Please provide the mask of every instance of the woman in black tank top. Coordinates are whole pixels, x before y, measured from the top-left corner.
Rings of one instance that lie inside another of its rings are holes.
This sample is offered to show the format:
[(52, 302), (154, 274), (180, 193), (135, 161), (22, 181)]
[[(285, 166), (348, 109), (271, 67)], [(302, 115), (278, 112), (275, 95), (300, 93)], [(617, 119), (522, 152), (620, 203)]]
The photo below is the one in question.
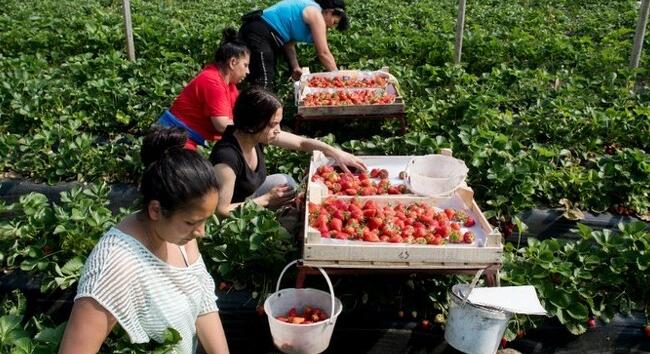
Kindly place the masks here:
[(234, 125), (227, 128), (222, 138), (214, 147), (210, 156), (219, 184), (219, 199), (217, 209), (218, 214), (225, 216), (249, 198), (257, 204), (266, 207), (276, 208), (290, 203), (296, 197), (296, 186), (291, 177), (279, 175), (267, 176), (263, 150), (263, 145), (270, 144), (289, 149), (309, 152), (320, 149), (326, 156), (333, 158), (346, 172), (348, 166), (357, 170), (365, 170), (366, 166), (355, 156), (317, 140), (299, 136), (280, 130), (280, 124), (282, 117), (282, 106), (278, 98), (264, 88), (253, 86), (242, 91), (238, 97), (233, 110)]

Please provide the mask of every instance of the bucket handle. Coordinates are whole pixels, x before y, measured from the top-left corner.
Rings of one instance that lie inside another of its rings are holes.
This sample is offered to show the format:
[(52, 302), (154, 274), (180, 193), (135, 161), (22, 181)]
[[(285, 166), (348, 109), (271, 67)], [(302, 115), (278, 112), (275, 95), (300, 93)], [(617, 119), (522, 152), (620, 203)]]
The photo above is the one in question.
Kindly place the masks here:
[(462, 298), (461, 307), (464, 306), (468, 299), (471, 293), (475, 287), (486, 268), (483, 268), (478, 270), (470, 284), (469, 290), (467, 294), (467, 295)]
[[(330, 279), (325, 271), (320, 267), (316, 267), (324, 277), (327, 283), (330, 292), (331, 298), (331, 310), (330, 315), (328, 320), (328, 324), (333, 324), (332, 318), (333, 318), (335, 311), (335, 298), (333, 286)], [(287, 264), (281, 272), (276, 285), (276, 293), (279, 291), (282, 279), (286, 271), (293, 265), (297, 264), (298, 262), (302, 262), (302, 259), (297, 259)]]

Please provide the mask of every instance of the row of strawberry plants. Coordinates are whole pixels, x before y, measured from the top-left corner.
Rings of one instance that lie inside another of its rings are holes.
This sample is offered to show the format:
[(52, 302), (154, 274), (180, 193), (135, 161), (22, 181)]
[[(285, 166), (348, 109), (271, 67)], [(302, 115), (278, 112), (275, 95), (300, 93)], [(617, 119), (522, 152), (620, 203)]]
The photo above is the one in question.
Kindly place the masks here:
[[(650, 286), (647, 270), (650, 266), (650, 234), (642, 223), (622, 225), (617, 233), (607, 230), (595, 231), (579, 224), (578, 241), (549, 239), (540, 242), (530, 238), (527, 246), (507, 244), (505, 248), (503, 280), (512, 285), (529, 284), (535, 285), (545, 308), (574, 334), (584, 333), (593, 317), (607, 323), (614, 314), (647, 309), (648, 290)], [(45, 295), (74, 287), (79, 277), (84, 260), (103, 232), (125, 214), (127, 209), (114, 214), (107, 209), (108, 186), (101, 184), (62, 193), (60, 203), (49, 203), (43, 195), (32, 194), (21, 197), (20, 201), (0, 208), (0, 268), (6, 274), (21, 270), (41, 280), (41, 292)], [(251, 301), (262, 301), (270, 285), (286, 262), (296, 257), (294, 243), (286, 230), (279, 225), (273, 212), (248, 205), (235, 211), (230, 218), (219, 220), (215, 217), (207, 225), (205, 238), (200, 241), (200, 247), (209, 269), (215, 278), (227, 281), (223, 287), (247, 287), (260, 291)], [(36, 353), (56, 345), (63, 327), (41, 314), (23, 320), (24, 310), (12, 294), (6, 294), (0, 316), (1, 327), (0, 348), (33, 348), (22, 352)], [(459, 279), (450, 279), (433, 287), (410, 278), (409, 287), (429, 291), (433, 309), (424, 309), (428, 314), (441, 313), (443, 317), (439, 324), (443, 324), (447, 298), (445, 290)], [(541, 319), (517, 316), (506, 335), (510, 340), (521, 330), (539, 325)], [(117, 329), (106, 344), (106, 352), (129, 346), (123, 334)], [(135, 352), (153, 350), (134, 347)], [(176, 337), (170, 332), (170, 344)], [(400, 307), (414, 305), (401, 302)], [(381, 293), (372, 295), (381, 299)]]
[[(394, 10), (387, 2), (352, 3), (353, 27), (348, 34), (331, 33), (331, 44), (337, 58), (344, 66), (376, 68), (387, 64), (398, 78), (407, 101), (411, 133), (402, 144), (375, 138), (370, 144), (349, 143), (358, 152), (371, 151), (375, 154), (413, 154), (435, 152), (440, 147), (452, 147), (472, 168), (470, 183), (477, 189), (480, 201), (499, 216), (509, 216), (522, 209), (541, 204), (556, 206), (563, 197), (581, 207), (601, 211), (614, 204), (625, 204), (643, 215), (648, 209), (647, 167), (648, 91), (630, 93), (632, 81), (647, 74), (622, 69), (632, 39), (628, 29), (634, 24), (637, 9), (634, 1), (599, 2), (583, 5), (557, 0), (550, 4), (532, 4), (528, 2), (472, 4), (468, 10), (464, 68), (445, 65), (449, 60), (455, 10), (452, 2), (430, 7), (426, 0), (408, 8)], [(140, 135), (205, 60), (218, 39), (221, 26), (238, 24), (238, 16), (251, 5), (239, 2), (217, 14), (205, 14), (204, 4), (133, 2), (138, 60), (131, 64), (122, 55), (120, 5), (114, 1), (89, 2), (82, 5), (44, 1), (35, 6), (9, 1), (0, 19), (2, 41), (0, 107), (2, 136), (0, 140), (1, 169), (48, 181), (101, 179), (131, 182), (137, 174), (137, 143), (131, 135)], [(272, 150), (270, 165), (302, 175), (306, 167), (305, 158)], [(299, 54), (305, 65), (319, 67), (309, 48), (302, 47)], [(289, 101), (291, 86), (278, 81), (283, 96)], [(504, 190), (514, 194), (512, 199), (504, 197)], [(603, 28), (619, 29), (612, 33)]]
[[(215, 15), (205, 14), (202, 5), (134, 3), (135, 31), (140, 60), (134, 64), (127, 63), (119, 52), (122, 48), (120, 11), (117, 2), (99, 1), (79, 6), (71, 3), (45, 2), (35, 7), (17, 2), (9, 3), (0, 22), (3, 32), (3, 61), (7, 68), (6, 91), (6, 113), (17, 120), (11, 127), (20, 132), (36, 127), (46, 114), (64, 115), (66, 119), (76, 119), (71, 114), (84, 113), (84, 128), (124, 130), (136, 122), (146, 126), (166, 106), (180, 87), (208, 57), (218, 39), (220, 27), (212, 27), (209, 23), (238, 24), (238, 16), (250, 5), (236, 3)], [(614, 28), (631, 28), (636, 17), (634, 2), (624, 1), (580, 7), (564, 1), (556, 1), (552, 7), (524, 3), (476, 5), (469, 8), (466, 52), (477, 57), (468, 59), (468, 73), (478, 75), (500, 65), (516, 68), (547, 68), (554, 72), (564, 67), (574, 67), (579, 62), (594, 62), (600, 64), (599, 72), (610, 72), (619, 67), (626, 55), (631, 34), (623, 35), (616, 41), (604, 38), (595, 23)], [(372, 4), (352, 4), (350, 11), (355, 15), (354, 29), (348, 34), (332, 34), (332, 47), (342, 65), (378, 67), (385, 64), (392, 66), (402, 80), (406, 97), (423, 98), (428, 96), (426, 89), (435, 87), (441, 78), (426, 74), (427, 65), (444, 65), (448, 58), (433, 59), (430, 54), (449, 55), (448, 31), (453, 23), (453, 3), (436, 6), (417, 6), (397, 12), (388, 11), (389, 4), (378, 1)], [(534, 34), (514, 32), (502, 42), (531, 46), (530, 50), (509, 49), (502, 47), (485, 49), (479, 44), (492, 42), (495, 33), (508, 34), (513, 27), (526, 24)], [(569, 46), (580, 42), (582, 47), (573, 51), (572, 58), (553, 58), (536, 42), (564, 43)], [(617, 58), (599, 58), (592, 54), (600, 46), (610, 46)], [(305, 64), (318, 66), (307, 48), (303, 48)], [(553, 27), (539, 34), (534, 31), (549, 27), (548, 14), (562, 17), (553, 22)], [(577, 70), (576, 75), (591, 75), (595, 68), (591, 66), (586, 70)], [(435, 19), (437, 26), (419, 23), (422, 18)], [(390, 28), (401, 36), (387, 35), (384, 28)], [(571, 16), (588, 12), (593, 11), (576, 21)], [(141, 97), (147, 97), (147, 104), (143, 104)], [(589, 39), (591, 45), (581, 43)], [(422, 31), (432, 36), (421, 36)], [(503, 12), (510, 15), (504, 20)]]

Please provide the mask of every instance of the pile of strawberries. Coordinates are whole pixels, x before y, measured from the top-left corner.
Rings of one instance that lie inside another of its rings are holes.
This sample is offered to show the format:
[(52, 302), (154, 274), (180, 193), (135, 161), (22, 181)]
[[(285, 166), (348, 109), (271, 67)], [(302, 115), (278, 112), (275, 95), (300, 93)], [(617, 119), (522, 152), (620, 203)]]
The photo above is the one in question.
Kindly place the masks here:
[(368, 242), (383, 242), (440, 245), (448, 243), (465, 243), (470, 244), (474, 242), (475, 236), (472, 231), (462, 231), (461, 227), (471, 227), (475, 225), (475, 220), (464, 211), (459, 211), (452, 209), (437, 210), (430, 206), (423, 203), (417, 203), (406, 205), (399, 203), (393, 206), (389, 205), (381, 207), (372, 199), (364, 202), (356, 198), (349, 201), (333, 198), (328, 198), (320, 205), (310, 202), (308, 206), (309, 210), (309, 225), (317, 229), (322, 237), (349, 240), (360, 240)]
[(372, 88), (376, 87), (381, 88), (387, 87), (388, 79), (379, 75), (372, 76), (374, 77), (360, 79), (344, 76), (329, 77), (315, 76), (308, 80), (308, 87), (327, 88)]
[(331, 93), (327, 92), (310, 93), (306, 95), (303, 101), (305, 106), (331, 106), (354, 105), (390, 104), (395, 101), (396, 96), (383, 91), (363, 90), (357, 91), (339, 91)]
[(319, 308), (309, 306), (305, 306), (304, 310), (300, 314), (295, 308), (291, 308), (287, 314), (283, 316), (278, 316), (275, 318), (283, 322), (295, 324), (310, 324), (319, 322), (327, 319), (328, 315), (324, 311)]
[[(406, 186), (402, 184), (392, 186), (388, 178), (388, 171), (384, 169), (372, 169), (369, 175), (364, 172), (354, 174), (347, 172), (342, 172), (335, 170), (333, 166), (326, 165), (318, 168), (312, 177), (312, 181), (319, 181), (325, 184), (331, 194), (337, 195), (360, 196), (368, 196), (386, 194), (405, 194), (409, 192)], [(377, 182), (372, 178), (380, 180)]]

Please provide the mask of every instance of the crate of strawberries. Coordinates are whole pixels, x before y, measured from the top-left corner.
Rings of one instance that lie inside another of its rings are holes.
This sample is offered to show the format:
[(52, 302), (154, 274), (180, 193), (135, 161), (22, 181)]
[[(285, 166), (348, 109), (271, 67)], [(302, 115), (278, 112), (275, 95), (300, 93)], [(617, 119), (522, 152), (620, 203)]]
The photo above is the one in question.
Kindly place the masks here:
[(304, 74), (296, 87), (296, 102), (299, 114), (305, 117), (313, 116), (350, 115), (404, 113), (404, 103), (398, 91), (398, 83), (394, 76), (388, 73), (386, 69), (376, 71), (370, 71), (348, 70), (335, 72), (309, 73)]
[(305, 212), (305, 232), (303, 255), (306, 265), (335, 267), (438, 268), (476, 268), (500, 263), (503, 247), (500, 234), (492, 228), (474, 200), (472, 189), (464, 185), (460, 187), (448, 198), (430, 198), (413, 194), (404, 183), (403, 169), (412, 157), (408, 156), (369, 156), (361, 157), (368, 168), (368, 172), (343, 172), (332, 166), (330, 161), (317, 152), (312, 159), (307, 190), (307, 206)]

